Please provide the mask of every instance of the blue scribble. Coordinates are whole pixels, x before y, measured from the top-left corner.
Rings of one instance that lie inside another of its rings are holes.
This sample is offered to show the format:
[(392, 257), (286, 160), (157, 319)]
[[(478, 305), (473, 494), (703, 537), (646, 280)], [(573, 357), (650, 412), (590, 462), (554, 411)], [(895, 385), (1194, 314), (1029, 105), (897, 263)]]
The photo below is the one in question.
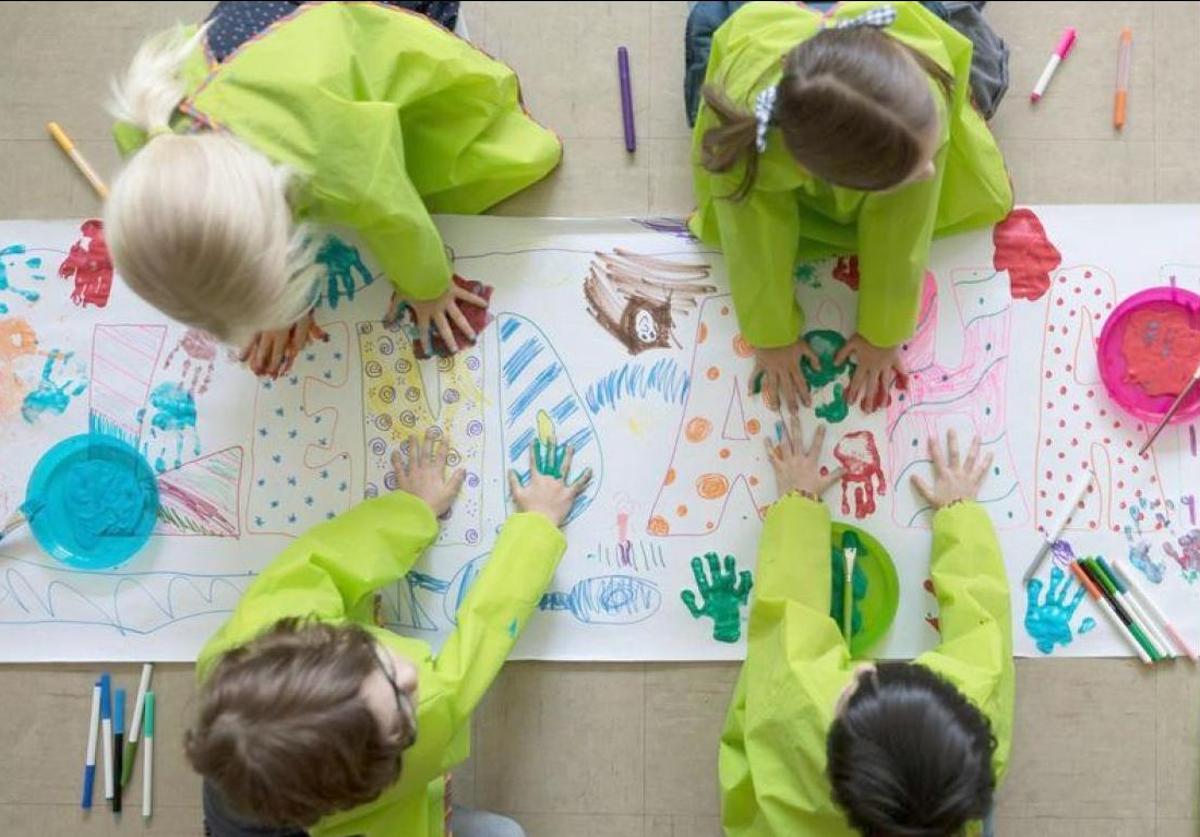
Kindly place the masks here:
[[(1073, 638), (1070, 622), (1085, 594), (1085, 589), (1066, 577), (1064, 572), (1059, 566), (1052, 566), (1049, 583), (1044, 599), (1039, 602), (1043, 581), (1037, 578), (1030, 580), (1027, 589), (1027, 605), (1024, 623), (1026, 631), (1034, 640), (1039, 651), (1049, 655), (1056, 645), (1067, 646)], [(1067, 602), (1067, 597), (1073, 587), (1075, 591), (1073, 597)]]
[(62, 415), (70, 405), (71, 399), (83, 393), (87, 385), (86, 381), (80, 382), (69, 380), (61, 384), (56, 383), (53, 378), (55, 364), (61, 362), (64, 369), (73, 356), (73, 352), (63, 353), (56, 350), (51, 350), (44, 365), (36, 388), (25, 396), (21, 410), (22, 416), (25, 421), (32, 424), (44, 414)]
[(627, 575), (609, 575), (589, 578), (576, 583), (569, 592), (549, 592), (543, 596), (538, 606), (542, 611), (567, 611), (579, 621), (586, 624), (634, 624), (649, 618), (660, 609), (662, 598), (658, 586), (651, 581)]
[(507, 358), (503, 366), (503, 371), (506, 385), (511, 385), (521, 374), (525, 369), (543, 350), (543, 344), (535, 337), (531, 337)]
[[(157, 472), (162, 473), (170, 467), (177, 468), (183, 464), (183, 451), (186, 438), (191, 437), (193, 454), (199, 456), (201, 449), (197, 427), (197, 412), (194, 398), (191, 393), (178, 383), (167, 382), (160, 385), (151, 393), (150, 402), (155, 411), (149, 423), (149, 436), (143, 442), (142, 448), (147, 457), (154, 456), (153, 464)], [(174, 457), (169, 467), (167, 460), (168, 450), (172, 439), (174, 443)], [(139, 421), (144, 421), (146, 411), (144, 407), (138, 414)]]
[(589, 386), (584, 394), (589, 411), (594, 415), (607, 408), (615, 411), (619, 403), (626, 398), (643, 399), (652, 394), (657, 394), (667, 404), (684, 404), (690, 387), (690, 375), (671, 358), (663, 358), (648, 366), (638, 363), (628, 363), (610, 372)]
[(1153, 584), (1159, 584), (1164, 580), (1166, 567), (1165, 561), (1155, 561), (1150, 552), (1151, 548), (1141, 528), (1149, 513), (1153, 513), (1158, 528), (1166, 528), (1169, 524), (1169, 514), (1174, 511), (1174, 503), (1168, 500), (1165, 506), (1158, 500), (1152, 502), (1141, 496), (1136, 503), (1131, 503), (1128, 510), (1132, 522), (1122, 528), (1128, 544), (1128, 561), (1137, 569)]
[(372, 284), (374, 278), (361, 259), (359, 251), (331, 233), (316, 253), (315, 262), (326, 269), (326, 291), (324, 297), (331, 309), (336, 309), (342, 298), (352, 302), (357, 290)]
[(1078, 634), (1081, 635), (1088, 633), (1096, 627), (1096, 623), (1095, 619), (1089, 616), (1082, 620), (1078, 629)]
[[(20, 257), (26, 253), (25, 245), (15, 244), (0, 249), (0, 293), (7, 292), (15, 295), (31, 303), (35, 302), (40, 298), (40, 294), (36, 291), (16, 287), (11, 284), (8, 274), (8, 268), (16, 266), (22, 259), (13, 257)], [(41, 268), (42, 260), (36, 256), (23, 260), (24, 266), (33, 269)], [(5, 314), (9, 312), (8, 305), (0, 301), (0, 314)], [(45, 280), (45, 275), (35, 274), (32, 278), (36, 280)]]
[(510, 404), (508, 410), (508, 423), (511, 427), (559, 376), (563, 372), (563, 368), (559, 363), (555, 362), (541, 370), (528, 385)]

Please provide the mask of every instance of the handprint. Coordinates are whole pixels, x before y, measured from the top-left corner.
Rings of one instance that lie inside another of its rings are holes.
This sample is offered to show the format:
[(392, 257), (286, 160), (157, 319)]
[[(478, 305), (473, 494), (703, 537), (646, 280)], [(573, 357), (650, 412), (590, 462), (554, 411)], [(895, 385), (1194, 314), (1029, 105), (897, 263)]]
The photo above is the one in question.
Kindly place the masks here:
[[(187, 383), (188, 391), (192, 396), (206, 392), (212, 379), (218, 348), (215, 338), (206, 332), (196, 329), (188, 329), (167, 356), (163, 365), (164, 370), (170, 369), (176, 356), (182, 351), (183, 355), (182, 367), (180, 375), (180, 387)], [(190, 371), (191, 381), (187, 382)]]
[(326, 288), (325, 299), (331, 309), (336, 309), (342, 298), (353, 301), (357, 289), (371, 285), (374, 278), (361, 259), (358, 250), (334, 235), (329, 235), (315, 255), (315, 262), (326, 269)]
[[(1027, 590), (1027, 607), (1024, 623), (1026, 631), (1034, 639), (1038, 649), (1045, 654), (1050, 654), (1056, 645), (1067, 646), (1073, 638), (1070, 622), (1085, 594), (1084, 588), (1067, 579), (1063, 570), (1055, 564), (1051, 570), (1049, 585), (1043, 600), (1039, 603), (1039, 599), (1043, 586), (1042, 580), (1037, 578), (1030, 581)], [(1076, 593), (1067, 602), (1067, 596), (1073, 586)]]
[(1169, 541), (1162, 546), (1167, 555), (1177, 562), (1182, 569), (1185, 579), (1190, 583), (1195, 581), (1200, 575), (1200, 529), (1192, 529), (1187, 533), (1178, 537), (1178, 551), (1173, 543)]
[(58, 269), (58, 276), (63, 279), (73, 279), (74, 287), (71, 297), (72, 302), (82, 307), (92, 304), (102, 308), (107, 305), (111, 291), (114, 269), (103, 234), (103, 223), (96, 219), (85, 220), (80, 229), (80, 238), (72, 245), (68, 254)]
[[(61, 369), (66, 369), (74, 354), (73, 352), (62, 353), (57, 350), (50, 350), (35, 389), (25, 395), (21, 409), (22, 416), (26, 422), (32, 423), (45, 413), (62, 415), (70, 404), (71, 399), (83, 393), (87, 385), (86, 381), (77, 382), (72, 378), (59, 385), (53, 378), (55, 365), (61, 361)], [(78, 369), (79, 374), (83, 374), (83, 369)]]
[[(163, 383), (151, 393), (150, 402), (155, 411), (150, 420), (149, 428), (143, 431), (143, 451), (149, 460), (152, 455), (155, 470), (161, 474), (169, 468), (179, 468), (183, 463), (184, 438), (191, 437), (194, 456), (199, 456), (201, 447), (196, 425), (197, 417), (195, 401), (192, 394), (176, 383)], [(169, 466), (167, 459), (172, 439), (174, 443), (174, 458)], [(138, 421), (144, 421), (146, 409), (142, 408), (138, 414)]]
[(737, 572), (735, 558), (730, 555), (725, 556), (723, 572), (718, 554), (709, 552), (704, 556), (708, 564), (711, 582), (706, 578), (701, 557), (693, 557), (691, 565), (703, 606), (697, 607), (695, 592), (688, 590), (681, 591), (681, 598), (694, 618), (708, 617), (714, 620), (713, 638), (719, 642), (734, 643), (740, 638), (741, 616), (741, 606), (746, 604), (753, 584), (751, 572), (746, 571)]
[(1137, 502), (1130, 504), (1129, 513), (1133, 524), (1122, 527), (1129, 546), (1129, 563), (1139, 570), (1151, 583), (1158, 584), (1162, 582), (1165, 574), (1165, 562), (1155, 561), (1150, 554), (1151, 548), (1142, 529), (1142, 524), (1146, 519), (1148, 513), (1154, 513), (1156, 530), (1166, 528), (1169, 524), (1169, 516), (1174, 510), (1174, 503), (1168, 500), (1165, 506), (1158, 500), (1152, 502), (1141, 496)]

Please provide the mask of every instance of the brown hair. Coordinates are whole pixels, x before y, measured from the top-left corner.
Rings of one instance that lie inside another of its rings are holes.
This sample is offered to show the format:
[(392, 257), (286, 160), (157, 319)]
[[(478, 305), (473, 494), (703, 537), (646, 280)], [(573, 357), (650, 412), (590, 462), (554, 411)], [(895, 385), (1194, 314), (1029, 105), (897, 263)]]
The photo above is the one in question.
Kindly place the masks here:
[[(948, 95), (954, 79), (929, 57), (874, 27), (862, 26), (843, 29), (825, 29), (786, 53), (774, 114), (790, 154), (812, 174), (834, 185), (867, 191), (889, 189), (908, 178), (921, 157), (923, 138), (937, 117), (937, 106), (929, 92), (927, 77), (933, 77)], [(731, 197), (740, 201), (752, 186), (757, 173), (756, 116), (733, 102), (723, 91), (710, 83), (703, 88), (704, 101), (721, 123), (705, 132), (701, 141), (701, 163), (709, 172), (727, 172), (744, 158), (747, 166), (742, 181)]]
[(336, 626), (290, 618), (282, 620), (253, 642), (225, 653), (201, 688), (198, 723), (186, 733), (185, 750), (192, 767), (210, 781), (234, 810), (262, 825), (308, 827), (325, 815), (371, 801), (399, 777), (405, 734), (387, 735), (359, 692), (365, 679), (378, 667), (373, 637), (357, 625)]

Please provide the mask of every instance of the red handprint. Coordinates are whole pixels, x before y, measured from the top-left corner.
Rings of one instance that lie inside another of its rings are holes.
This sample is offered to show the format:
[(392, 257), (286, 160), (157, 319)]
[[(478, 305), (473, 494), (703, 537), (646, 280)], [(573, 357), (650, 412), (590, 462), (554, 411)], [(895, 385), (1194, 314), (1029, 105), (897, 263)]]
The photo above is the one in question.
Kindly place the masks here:
[(106, 306), (110, 295), (113, 276), (113, 267), (107, 246), (103, 236), (103, 224), (99, 219), (85, 220), (80, 229), (80, 239), (73, 244), (66, 258), (59, 267), (58, 274), (61, 279), (74, 279), (74, 289), (71, 296), (72, 302), (82, 307), (92, 304), (102, 308)]
[(854, 500), (854, 516), (861, 520), (876, 511), (875, 494), (886, 495), (886, 482), (882, 471), (879, 453), (872, 433), (868, 431), (856, 431), (844, 435), (834, 449), (834, 456), (845, 471), (841, 479), (842, 497), (842, 514), (848, 514), (851, 510), (849, 499), (852, 485)]

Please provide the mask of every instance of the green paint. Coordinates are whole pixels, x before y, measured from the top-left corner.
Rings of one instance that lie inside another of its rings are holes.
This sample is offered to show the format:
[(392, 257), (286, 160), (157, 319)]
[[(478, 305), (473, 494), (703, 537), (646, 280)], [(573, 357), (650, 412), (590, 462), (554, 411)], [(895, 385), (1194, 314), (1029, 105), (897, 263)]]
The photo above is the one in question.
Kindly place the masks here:
[(862, 560), (868, 553), (857, 536), (852, 530), (842, 534), (841, 548), (831, 545), (831, 568), (832, 572), (830, 617), (840, 626), (844, 624), (844, 593), (845, 563), (843, 548), (855, 548), (857, 553), (852, 582), (852, 596), (851, 637), (861, 633), (863, 626), (862, 603), (867, 595), (869, 584)]
[(516, 639), (519, 632), (519, 624), (517, 619), (513, 617), (508, 627), (508, 633), (511, 639)]
[(315, 255), (315, 262), (326, 268), (326, 292), (325, 296), (330, 308), (336, 309), (342, 298), (353, 300), (357, 289), (371, 284), (374, 278), (364, 264), (357, 249), (333, 235), (329, 235)]
[(535, 439), (533, 443), (534, 451), (535, 467), (539, 473), (559, 479), (563, 477), (562, 468), (564, 463), (566, 451), (566, 444), (556, 445), (553, 439), (546, 441)]
[(807, 359), (801, 359), (801, 369), (813, 395), (816, 405), (815, 412), (818, 417), (832, 423), (842, 422), (848, 415), (850, 406), (845, 397), (846, 390), (857, 365), (848, 359), (840, 365), (834, 364), (834, 358), (846, 343), (845, 338), (839, 333), (828, 330), (814, 330), (805, 334), (804, 339), (819, 359), (820, 365), (815, 370)]
[(710, 552), (703, 556), (708, 565), (708, 575), (705, 574), (704, 563), (700, 557), (693, 557), (691, 565), (702, 605), (698, 606), (696, 595), (692, 590), (681, 590), (681, 599), (694, 618), (708, 617), (714, 620), (713, 638), (719, 642), (734, 643), (740, 638), (742, 606), (746, 605), (753, 583), (751, 571), (737, 571), (735, 558), (730, 555), (725, 555), (723, 571), (719, 554)]
[(796, 265), (794, 273), (794, 279), (796, 283), (817, 289), (822, 287), (820, 280), (817, 276), (816, 265), (810, 262), (802, 262)]

